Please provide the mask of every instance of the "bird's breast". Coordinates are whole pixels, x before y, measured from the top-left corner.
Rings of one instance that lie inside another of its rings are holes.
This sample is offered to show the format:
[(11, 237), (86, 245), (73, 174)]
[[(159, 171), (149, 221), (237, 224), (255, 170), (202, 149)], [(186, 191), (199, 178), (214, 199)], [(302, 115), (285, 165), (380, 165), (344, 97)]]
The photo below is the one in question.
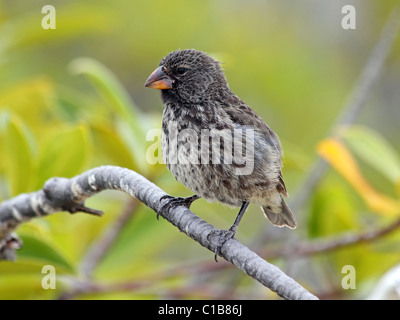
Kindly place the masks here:
[(179, 108), (167, 105), (164, 111), (163, 117), (161, 147), (164, 161), (175, 178), (185, 186), (200, 196), (211, 201), (217, 201), (231, 205), (238, 206), (243, 201), (249, 200), (255, 193), (263, 194), (265, 190), (273, 189), (277, 183), (281, 166), (280, 151), (273, 146), (261, 133), (255, 131), (251, 128), (232, 124), (228, 118), (224, 120), (223, 115), (215, 115), (219, 120), (213, 119), (205, 110), (199, 112), (200, 108), (193, 110), (183, 107)]

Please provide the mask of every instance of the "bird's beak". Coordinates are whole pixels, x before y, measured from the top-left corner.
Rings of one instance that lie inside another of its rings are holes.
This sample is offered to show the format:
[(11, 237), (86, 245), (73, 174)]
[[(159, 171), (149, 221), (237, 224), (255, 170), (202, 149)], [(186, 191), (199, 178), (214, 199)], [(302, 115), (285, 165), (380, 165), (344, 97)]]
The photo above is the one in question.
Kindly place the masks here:
[(163, 70), (163, 66), (161, 66), (154, 70), (146, 81), (145, 83), (145, 87), (147, 87), (161, 90), (164, 89), (172, 89), (174, 80), (169, 77)]

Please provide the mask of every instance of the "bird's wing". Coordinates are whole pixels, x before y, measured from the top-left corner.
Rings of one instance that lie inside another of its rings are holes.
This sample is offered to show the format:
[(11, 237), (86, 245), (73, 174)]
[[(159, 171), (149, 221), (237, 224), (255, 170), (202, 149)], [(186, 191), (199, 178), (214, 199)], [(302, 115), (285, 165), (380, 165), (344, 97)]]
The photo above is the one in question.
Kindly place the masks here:
[(254, 110), (253, 110), (244, 102), (236, 96), (233, 96), (228, 99), (228, 101), (222, 104), (222, 108), (228, 116), (233, 122), (233, 123), (245, 126), (253, 127), (258, 130), (265, 132), (269, 132), (272, 131), (260, 116), (257, 115)]
[[(255, 130), (259, 131), (263, 133), (267, 143), (276, 150), (279, 155), (282, 156), (282, 150), (278, 136), (275, 133), (265, 122), (262, 118), (253, 111), (249, 106), (236, 96), (230, 99), (232, 100), (222, 106), (224, 110), (233, 123), (238, 124), (239, 126), (255, 128)], [(281, 171), (279, 167), (279, 175), (276, 187), (277, 191), (283, 195), (288, 196), (287, 190), (283, 179)]]
[(282, 176), (282, 172), (280, 171), (279, 177), (279, 181), (276, 187), (276, 188), (279, 192), (283, 194), (287, 197), (288, 197), (288, 193)]

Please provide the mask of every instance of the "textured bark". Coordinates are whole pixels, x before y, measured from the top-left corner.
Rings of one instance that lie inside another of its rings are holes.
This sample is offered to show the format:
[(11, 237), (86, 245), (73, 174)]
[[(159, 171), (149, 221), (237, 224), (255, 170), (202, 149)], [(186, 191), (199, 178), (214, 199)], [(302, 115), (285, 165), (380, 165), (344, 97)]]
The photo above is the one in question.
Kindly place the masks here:
[[(123, 168), (111, 166), (102, 166), (88, 171), (71, 179), (61, 178), (51, 178), (45, 184), (42, 190), (27, 194), (23, 194), (0, 204), (0, 259), (11, 260), (15, 258), (15, 250), (20, 247), (21, 242), (13, 232), (19, 225), (31, 219), (45, 216), (61, 211), (68, 211), (72, 213), (81, 211), (97, 215), (103, 214), (99, 211), (84, 206), (85, 199), (105, 189), (119, 190), (125, 192), (139, 200), (159, 214), (187, 235), (214, 253), (218, 245), (218, 237), (212, 235), (217, 229), (200, 218), (184, 206), (171, 207), (168, 213), (161, 209), (169, 203), (170, 198), (163, 198), (167, 193), (134, 171)], [(285, 299), (318, 299), (299, 284), (275, 266), (269, 263), (250, 250), (235, 239), (226, 241), (219, 252), (220, 256), (229, 261), (247, 274)]]

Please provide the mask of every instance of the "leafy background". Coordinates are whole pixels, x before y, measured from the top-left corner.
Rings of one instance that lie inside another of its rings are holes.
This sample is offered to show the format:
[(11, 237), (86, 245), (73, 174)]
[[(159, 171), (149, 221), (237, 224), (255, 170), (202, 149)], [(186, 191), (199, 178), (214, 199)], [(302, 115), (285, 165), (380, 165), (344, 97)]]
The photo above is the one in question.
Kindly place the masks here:
[[(296, 214), (299, 218), (299, 229), (289, 231), (275, 228), (266, 221), (258, 208), (251, 206), (238, 231), (237, 238), (286, 271), (304, 286), (321, 298), (349, 299), (370, 297), (385, 274), (399, 263), (400, 233), (395, 231), (375, 240), (308, 256), (268, 257), (267, 250), (284, 245), (294, 245), (294, 240), (323, 242), (345, 234), (357, 234), (388, 225), (400, 215), (399, 105), (400, 97), (400, 40), (396, 41), (381, 75), (356, 123), (348, 128), (335, 128), (336, 138), (328, 137), (369, 56), (396, 1), (333, 1), (322, 3), (316, 0), (288, 1), (184, 1), (180, 0), (162, 1), (51, 1), (56, 10), (56, 30), (42, 30), (42, 8), (48, 1), (20, 1), (2, 0), (0, 4), (0, 201), (41, 188), (47, 179), (54, 176), (71, 177), (98, 165), (117, 165), (136, 170), (172, 195), (183, 196), (191, 193), (175, 181), (163, 164), (151, 165), (146, 160), (146, 150), (154, 141), (145, 141), (148, 130), (160, 127), (162, 107), (158, 92), (143, 87), (143, 83), (162, 57), (179, 48), (194, 48), (205, 51), (222, 61), (231, 88), (261, 115), (280, 136), (285, 152), (284, 177), (292, 199), (304, 186), (304, 180), (316, 159), (323, 156), (330, 168)], [(157, 221), (152, 210), (117, 192), (105, 192), (90, 199), (88, 205), (106, 212), (102, 218), (79, 214), (60, 213), (24, 224), (17, 230), (24, 243), (16, 262), (0, 262), (0, 299), (134, 299), (191, 298), (276, 299), (276, 295), (224, 262), (215, 265), (213, 254), (198, 245), (163, 220)], [(204, 219), (219, 228), (229, 228), (238, 210), (198, 200), (191, 209)], [(81, 269), (99, 239), (123, 217), (128, 217), (115, 240), (87, 275)], [(347, 4), (355, 5), (357, 12), (357, 30), (343, 30), (341, 8)], [(57, 272), (57, 289), (44, 290), (41, 285), (43, 265), (53, 265)], [(346, 290), (341, 287), (342, 269), (346, 264), (355, 266), (357, 288)], [(396, 291), (390, 291), (381, 298), (398, 298)]]

